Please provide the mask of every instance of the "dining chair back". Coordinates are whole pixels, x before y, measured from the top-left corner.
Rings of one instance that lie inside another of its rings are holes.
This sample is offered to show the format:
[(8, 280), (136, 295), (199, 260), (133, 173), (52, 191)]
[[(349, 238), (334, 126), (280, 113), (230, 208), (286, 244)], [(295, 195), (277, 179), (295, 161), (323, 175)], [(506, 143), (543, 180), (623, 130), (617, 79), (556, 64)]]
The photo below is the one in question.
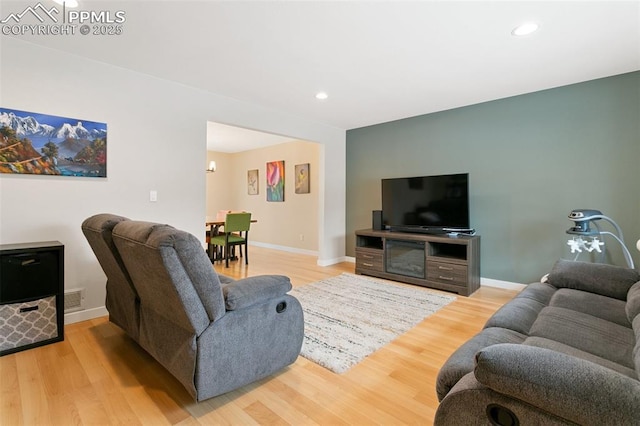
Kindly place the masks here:
[(225, 233), (232, 233), (237, 232), (241, 233), (244, 232), (248, 232), (250, 228), (251, 218), (251, 213), (242, 212), (244, 213), (229, 213), (226, 215), (225, 226)]
[[(211, 244), (223, 247), (224, 249), (225, 266), (229, 267), (229, 259), (231, 256), (231, 248), (235, 246), (239, 246), (240, 257), (244, 257), (246, 264), (248, 264), (248, 234), (251, 222), (251, 213), (227, 213), (224, 228), (224, 234), (215, 236), (211, 238)], [(244, 256), (242, 254), (242, 246), (244, 246)]]

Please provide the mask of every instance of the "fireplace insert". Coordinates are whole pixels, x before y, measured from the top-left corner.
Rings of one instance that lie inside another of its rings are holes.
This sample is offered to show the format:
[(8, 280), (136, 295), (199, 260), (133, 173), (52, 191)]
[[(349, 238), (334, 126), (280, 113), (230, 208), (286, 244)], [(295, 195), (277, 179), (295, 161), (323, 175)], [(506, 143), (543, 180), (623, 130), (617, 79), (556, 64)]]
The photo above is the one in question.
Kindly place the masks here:
[(425, 242), (387, 239), (385, 249), (385, 268), (386, 272), (417, 278), (426, 278), (425, 273)]

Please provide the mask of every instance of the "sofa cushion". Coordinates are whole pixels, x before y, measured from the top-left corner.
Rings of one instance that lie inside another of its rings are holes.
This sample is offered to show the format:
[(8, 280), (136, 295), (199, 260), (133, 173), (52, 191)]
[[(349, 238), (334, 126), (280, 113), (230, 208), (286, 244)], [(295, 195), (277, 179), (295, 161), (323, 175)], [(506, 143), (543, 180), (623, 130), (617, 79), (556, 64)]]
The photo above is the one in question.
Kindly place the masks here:
[(528, 336), (531, 327), (537, 318), (539, 313), (546, 305), (540, 303), (534, 300), (523, 298), (515, 298), (496, 312), (485, 324), (484, 328), (493, 328), (495, 327), (509, 329)]
[(475, 363), (474, 356), (479, 350), (491, 345), (501, 343), (521, 343), (525, 340), (527, 336), (508, 329), (493, 327), (495, 328), (486, 328), (472, 338), (454, 352), (450, 357), (445, 366), (439, 372), (437, 379), (436, 388), (439, 400), (441, 400), (460, 379), (467, 374), (474, 370)]
[(549, 304), (551, 306), (565, 308), (584, 313), (628, 327), (630, 327), (630, 323), (625, 313), (625, 301), (583, 291), (565, 288), (561, 288), (553, 296)]
[(633, 350), (633, 359), (636, 371), (640, 379), (640, 315), (637, 315), (632, 323), (635, 336), (635, 346)]
[(531, 299), (539, 302), (544, 305), (548, 305), (551, 299), (557, 290), (557, 288), (547, 283), (539, 282), (528, 284), (515, 298), (522, 298)]
[(487, 322), (484, 327), (487, 328), (494, 327), (507, 328), (526, 335), (541, 310), (546, 307), (557, 289), (549, 284), (541, 283), (534, 283), (529, 285), (522, 291), (511, 301), (498, 310)]
[(611, 361), (609, 360), (575, 348), (553, 340), (539, 337), (530, 337), (525, 340), (523, 344), (526, 345), (549, 349), (554, 351), (563, 353), (568, 355), (586, 360), (618, 372), (631, 378), (638, 379), (636, 372), (636, 370)]
[(565, 344), (630, 368), (635, 368), (632, 359), (632, 353), (635, 341), (633, 329), (580, 312), (558, 307), (546, 307), (541, 312), (530, 331), (529, 336), (542, 337)]
[(640, 279), (640, 273), (632, 269), (612, 265), (582, 262), (559, 260), (554, 266), (548, 277), (548, 282), (555, 287), (573, 288), (622, 300), (626, 300), (628, 289)]
[(625, 308), (627, 318), (630, 323), (640, 314), (640, 280), (629, 289), (627, 296), (627, 300)]

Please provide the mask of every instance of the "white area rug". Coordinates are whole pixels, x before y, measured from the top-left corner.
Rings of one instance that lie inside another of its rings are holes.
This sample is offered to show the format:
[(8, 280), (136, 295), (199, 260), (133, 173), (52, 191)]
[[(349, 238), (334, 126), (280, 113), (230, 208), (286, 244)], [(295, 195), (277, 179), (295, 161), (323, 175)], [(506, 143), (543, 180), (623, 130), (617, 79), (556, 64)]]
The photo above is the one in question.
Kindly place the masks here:
[(346, 273), (338, 276), (295, 288), (289, 293), (300, 301), (304, 310), (305, 333), (301, 355), (337, 373), (343, 373), (372, 353), (411, 328), (433, 313), (455, 300), (455, 296), (444, 295), (430, 291), (421, 287), (408, 287), (390, 281)]

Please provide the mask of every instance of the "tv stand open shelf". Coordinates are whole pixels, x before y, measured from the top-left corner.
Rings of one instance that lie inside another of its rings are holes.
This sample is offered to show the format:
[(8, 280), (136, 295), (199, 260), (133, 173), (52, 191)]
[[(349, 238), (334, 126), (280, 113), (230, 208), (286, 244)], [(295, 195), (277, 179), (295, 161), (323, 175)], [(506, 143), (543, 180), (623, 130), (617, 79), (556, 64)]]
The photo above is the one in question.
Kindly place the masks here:
[(356, 231), (356, 273), (449, 291), (468, 296), (480, 287), (480, 236), (459, 235), (455, 236), (385, 231), (367, 229)]

